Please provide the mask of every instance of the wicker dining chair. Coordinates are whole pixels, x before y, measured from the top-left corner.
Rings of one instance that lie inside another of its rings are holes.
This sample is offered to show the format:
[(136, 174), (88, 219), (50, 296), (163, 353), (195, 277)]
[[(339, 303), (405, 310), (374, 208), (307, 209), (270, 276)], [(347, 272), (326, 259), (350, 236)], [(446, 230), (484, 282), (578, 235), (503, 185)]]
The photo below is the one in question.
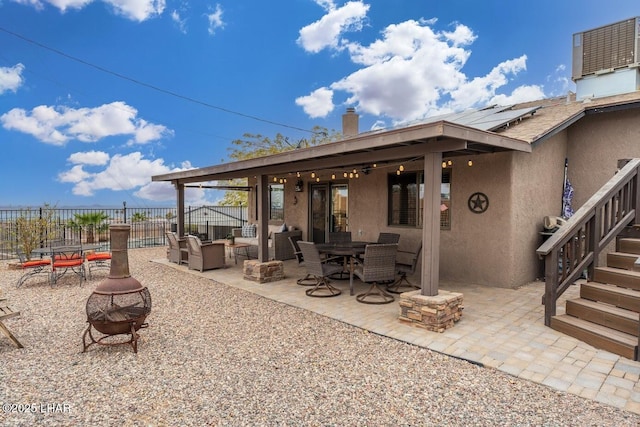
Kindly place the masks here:
[[(295, 257), (299, 265), (304, 262), (304, 258), (301, 250), (298, 244), (298, 242), (302, 240), (301, 236), (296, 235), (294, 236), (289, 236), (288, 239), (293, 249)], [(317, 281), (313, 275), (308, 272), (305, 277), (296, 280), (296, 284), (303, 286), (315, 286), (317, 283)]]
[(328, 242), (331, 243), (347, 243), (352, 241), (352, 235), (350, 231), (349, 232), (345, 231), (341, 231), (343, 232), (329, 232), (328, 235)]
[(378, 238), (377, 243), (380, 244), (388, 244), (399, 243), (400, 235), (401, 234), (395, 233), (380, 232)]
[(305, 290), (306, 296), (317, 297), (332, 297), (342, 294), (340, 290), (330, 284), (329, 276), (342, 271), (343, 266), (326, 262), (322, 259), (318, 250), (313, 242), (299, 241), (298, 243), (304, 259), (304, 265), (308, 273), (316, 279), (314, 288)]
[(396, 261), (396, 271), (400, 276), (394, 283), (387, 285), (387, 291), (393, 293), (398, 294), (413, 290), (420, 289), (420, 287), (410, 282), (407, 278), (408, 275), (412, 275), (415, 273), (417, 265), (422, 249), (422, 241), (420, 241), (416, 249), (412, 252), (406, 251), (398, 251)]
[(365, 283), (372, 284), (366, 292), (356, 295), (356, 301), (368, 304), (385, 304), (393, 302), (395, 298), (381, 287), (387, 282), (392, 282), (395, 280), (396, 266), (396, 259), (398, 244), (370, 244), (365, 247), (364, 257), (362, 261), (358, 261), (352, 273)]

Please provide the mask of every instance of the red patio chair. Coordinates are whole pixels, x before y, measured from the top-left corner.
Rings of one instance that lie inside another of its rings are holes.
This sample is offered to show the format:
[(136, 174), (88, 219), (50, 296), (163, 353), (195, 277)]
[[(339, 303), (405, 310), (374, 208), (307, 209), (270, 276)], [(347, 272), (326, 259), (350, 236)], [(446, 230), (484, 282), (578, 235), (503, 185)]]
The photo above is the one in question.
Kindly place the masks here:
[(50, 277), (50, 282), (52, 286), (56, 284), (58, 279), (71, 269), (71, 271), (79, 276), (80, 280), (80, 286), (86, 278), (85, 260), (80, 247), (76, 249), (70, 249), (66, 252), (62, 252), (54, 255), (52, 265), (52, 269)]
[(110, 269), (110, 263), (113, 255), (109, 252), (93, 252), (86, 255), (87, 267), (89, 278), (90, 280), (92, 276), (92, 270), (101, 269)]
[(42, 273), (49, 274), (47, 267), (51, 266), (51, 260), (47, 259), (27, 260), (26, 256), (22, 250), (18, 249), (17, 253), (20, 260), (20, 266), (25, 273), (21, 276), (16, 284), (16, 287), (20, 287), (26, 280), (35, 275)]

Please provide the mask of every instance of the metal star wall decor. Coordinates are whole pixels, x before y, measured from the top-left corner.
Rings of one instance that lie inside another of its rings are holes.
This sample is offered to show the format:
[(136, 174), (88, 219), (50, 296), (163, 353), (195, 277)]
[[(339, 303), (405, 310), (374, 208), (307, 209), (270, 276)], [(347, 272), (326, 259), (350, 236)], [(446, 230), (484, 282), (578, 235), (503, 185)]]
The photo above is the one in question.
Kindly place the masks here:
[(480, 192), (476, 192), (471, 195), (468, 200), (468, 206), (470, 210), (474, 213), (480, 214), (485, 212), (489, 206), (489, 200), (486, 194)]

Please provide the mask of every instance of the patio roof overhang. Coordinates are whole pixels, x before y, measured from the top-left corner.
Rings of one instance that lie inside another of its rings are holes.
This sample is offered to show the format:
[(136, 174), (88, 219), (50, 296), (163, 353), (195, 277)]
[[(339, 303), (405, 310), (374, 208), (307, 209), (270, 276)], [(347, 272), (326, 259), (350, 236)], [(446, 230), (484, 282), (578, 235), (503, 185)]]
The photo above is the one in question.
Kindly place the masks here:
[(386, 131), (364, 133), (332, 143), (251, 159), (202, 168), (153, 176), (152, 181), (168, 181), (173, 183), (177, 190), (178, 234), (182, 235), (184, 228), (184, 190), (187, 184), (230, 179), (253, 177), (259, 177), (256, 197), (259, 228), (258, 258), (260, 262), (268, 260), (267, 234), (268, 202), (267, 196), (268, 176), (326, 169), (360, 168), (373, 163), (395, 163), (413, 160), (422, 160), (425, 175), (432, 184), (425, 187), (425, 206), (431, 207), (423, 209), (422, 232), (423, 249), (422, 254), (422, 295), (438, 295), (440, 224), (440, 195), (441, 161), (446, 157), (508, 151), (532, 152), (532, 147), (528, 142), (503, 136), (499, 134), (445, 121), (439, 121)]
[(335, 142), (289, 151), (268, 156), (195, 169), (153, 176), (151, 181), (170, 181), (177, 185), (182, 184), (241, 178), (262, 175), (282, 175), (287, 173), (336, 168), (347, 168), (363, 166), (372, 163), (399, 162), (421, 157), (428, 153), (442, 153), (443, 157), (461, 156), (512, 150), (531, 153), (531, 145), (524, 141), (503, 136), (493, 132), (484, 131), (445, 121), (440, 121), (386, 131), (375, 131), (361, 134)]

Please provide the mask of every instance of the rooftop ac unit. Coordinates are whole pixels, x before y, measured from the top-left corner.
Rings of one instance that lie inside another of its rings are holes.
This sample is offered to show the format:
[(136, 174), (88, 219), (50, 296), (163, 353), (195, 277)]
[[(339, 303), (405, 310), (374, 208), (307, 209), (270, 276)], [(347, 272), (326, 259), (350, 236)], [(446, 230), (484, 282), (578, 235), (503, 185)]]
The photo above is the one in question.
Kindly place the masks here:
[(573, 34), (573, 56), (572, 79), (575, 81), (591, 75), (598, 75), (611, 72), (621, 68), (638, 67), (640, 60), (640, 16), (579, 33)]

